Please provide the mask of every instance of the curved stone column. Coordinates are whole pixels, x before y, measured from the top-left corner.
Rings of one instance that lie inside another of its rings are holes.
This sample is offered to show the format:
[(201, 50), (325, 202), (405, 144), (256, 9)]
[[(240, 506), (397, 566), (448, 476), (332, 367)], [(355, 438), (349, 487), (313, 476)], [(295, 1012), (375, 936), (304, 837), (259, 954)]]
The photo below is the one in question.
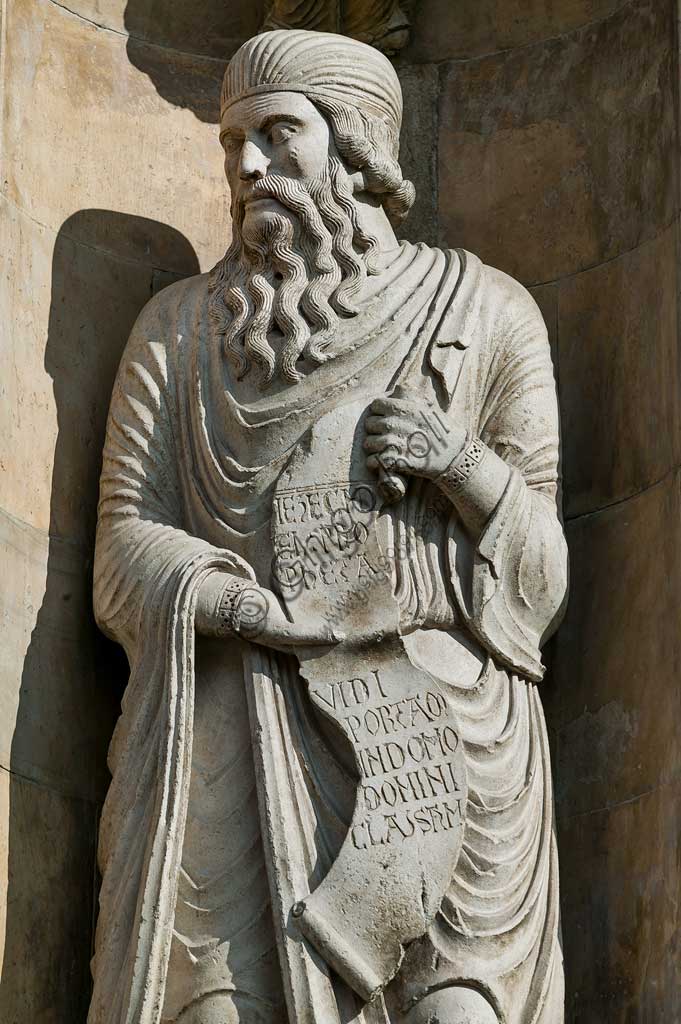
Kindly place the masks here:
[[(126, 3), (120, 0), (60, 4), (46, 0), (11, 0), (3, 13), (1, 234), (4, 265), (0, 283), (0, 537), (2, 650), (0, 680), (0, 1021), (84, 1022), (89, 1000), (89, 973), (96, 890), (95, 850), (99, 809), (108, 784), (106, 752), (126, 672), (124, 658), (96, 630), (91, 609), (92, 546), (104, 425), (114, 374), (130, 328), (151, 293), (175, 278), (209, 268), (229, 242), (228, 203), (216, 126), (204, 113), (218, 94), (226, 55), (256, 28), (259, 14), (246, 4), (230, 15), (224, 4), (203, 5), (204, 21), (193, 22), (200, 6)], [(164, 95), (163, 82), (173, 82), (173, 96)]]
[(678, 144), (675, 85), (678, 68), (675, 4), (650, 0), (561, 2), (483, 0), (475, 4), (425, 0), (415, 10), (412, 44), (403, 57), (424, 72), (431, 67), (439, 78), (438, 225), (440, 240), (467, 247), (530, 286), (546, 317), (554, 348), (564, 431), (564, 510), (571, 553), (571, 595), (567, 616), (552, 647), (552, 672), (543, 689), (554, 746), (569, 1021), (589, 1024), (672, 1019), (678, 1011), (681, 976), (678, 955), (679, 824), (681, 820), (681, 703), (677, 695), (681, 648), (681, 525), (679, 417), (678, 246)]

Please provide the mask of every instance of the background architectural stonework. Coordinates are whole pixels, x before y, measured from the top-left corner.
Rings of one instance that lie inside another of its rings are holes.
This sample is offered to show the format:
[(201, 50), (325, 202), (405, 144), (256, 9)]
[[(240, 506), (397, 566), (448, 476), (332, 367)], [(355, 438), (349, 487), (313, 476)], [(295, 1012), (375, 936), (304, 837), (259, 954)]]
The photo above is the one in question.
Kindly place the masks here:
[[(552, 672), (543, 690), (554, 747), (569, 1020), (585, 1024), (674, 1020), (681, 988), (678, 948), (680, 708), (677, 698), (681, 600), (678, 300), (678, 54), (676, 6), (671, 0), (420, 0), (411, 7), (412, 38), (395, 61), (405, 93), (403, 165), (419, 194), (403, 234), (411, 239), (465, 246), (530, 286), (548, 323), (555, 357), (563, 422), (565, 518), (571, 554), (571, 602), (552, 652)], [(0, 283), (3, 331), (0, 349), (0, 510), (3, 644), (0, 679), (0, 1021), (84, 1022), (89, 998), (89, 966), (96, 883), (94, 856), (99, 808), (107, 785), (106, 750), (126, 672), (119, 654), (96, 632), (89, 604), (92, 544), (103, 429), (113, 376), (132, 323), (149, 296), (169, 281), (212, 266), (229, 242), (228, 204), (216, 123), (224, 60), (263, 23), (263, 5), (249, 2), (143, 0), (7, 0), (2, 17), (2, 184), (0, 220), (7, 272)]]

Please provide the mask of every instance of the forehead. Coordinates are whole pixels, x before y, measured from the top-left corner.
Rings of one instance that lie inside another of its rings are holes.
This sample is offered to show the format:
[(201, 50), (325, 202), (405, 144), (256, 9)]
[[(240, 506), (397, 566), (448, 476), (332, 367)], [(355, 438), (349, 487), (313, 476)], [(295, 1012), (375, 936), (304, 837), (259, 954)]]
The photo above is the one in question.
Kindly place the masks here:
[(221, 130), (240, 130), (257, 128), (274, 117), (279, 117), (283, 120), (288, 118), (307, 124), (314, 124), (325, 119), (309, 99), (301, 93), (280, 91), (274, 91), (243, 98), (230, 105), (223, 115), (221, 122)]

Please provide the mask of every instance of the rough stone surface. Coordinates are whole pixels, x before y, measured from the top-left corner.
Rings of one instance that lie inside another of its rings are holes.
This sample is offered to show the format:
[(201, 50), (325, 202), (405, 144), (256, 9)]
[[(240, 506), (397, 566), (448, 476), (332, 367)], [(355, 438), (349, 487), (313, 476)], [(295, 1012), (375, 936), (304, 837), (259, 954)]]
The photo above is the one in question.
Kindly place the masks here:
[(95, 631), (90, 598), (91, 563), (87, 550), (70, 541), (51, 537), (0, 511), (0, 543), (4, 552), (3, 570), (7, 584), (0, 596), (0, 619), (3, 625), (3, 671), (6, 684), (0, 693), (0, 766), (60, 792), (101, 801), (106, 791), (108, 775), (102, 753), (109, 739), (119, 693), (115, 677), (123, 668), (123, 658)]
[(680, 460), (679, 381), (676, 262), (676, 230), (675, 226), (629, 254), (560, 283), (558, 293), (559, 370), (563, 405), (565, 514), (569, 517), (594, 510), (637, 493), (662, 479)]
[[(8, 274), (0, 282), (0, 298), (6, 308), (13, 309), (21, 329), (12, 333), (0, 354), (5, 399), (1, 407), (0, 456), (5, 471), (0, 479), (0, 505), (17, 518), (51, 534), (83, 544), (91, 543), (94, 530), (98, 472), (109, 394), (126, 338), (141, 308), (152, 295), (154, 256), (161, 267), (182, 267), (179, 260), (167, 259), (176, 240), (184, 256), (184, 266), (195, 271), (198, 263), (188, 242), (175, 231), (157, 223), (104, 210), (84, 210), (67, 220), (58, 234), (37, 224), (3, 200), (2, 237), (6, 245)], [(140, 258), (145, 250), (151, 257), (150, 265)]]
[[(89, 1023), (226, 1020), (310, 1024), (417, 1024), (433, 1018), (562, 1022), (564, 994), (549, 748), (537, 686), (544, 673), (539, 647), (560, 621), (567, 593), (567, 553), (557, 506), (558, 412), (549, 341), (538, 307), (522, 286), (469, 253), (398, 242), (394, 234), (414, 199), (397, 160), (402, 108), (399, 80), (388, 60), (365, 44), (323, 33), (274, 31), (244, 43), (229, 65), (222, 92), (221, 130), (232, 203), (233, 244), (214, 271), (161, 291), (137, 320), (117, 374), (104, 447), (94, 577), (97, 622), (126, 648), (132, 671), (109, 762), (114, 777), (103, 814), (100, 865), (103, 875)], [(417, 104), (412, 90), (410, 119), (428, 136), (428, 92)], [(434, 87), (434, 74), (409, 72), (408, 81)]]
[[(660, 483), (631, 500), (566, 524), (572, 555), (572, 598), (564, 624), (554, 642), (552, 723), (558, 731), (557, 800), (560, 815), (568, 816), (632, 799), (662, 783), (671, 783), (678, 772), (678, 749), (676, 739), (681, 723), (679, 703), (671, 699), (681, 660), (681, 644), (676, 634), (665, 629), (665, 623), (681, 600), (681, 539), (675, 527), (680, 513), (679, 474), (675, 470)], [(590, 694), (575, 692), (568, 684), (574, 673), (591, 681)], [(648, 553), (657, 544), (664, 573), (659, 573)], [(641, 695), (653, 679), (656, 699), (641, 701)], [(618, 586), (613, 588), (610, 572), (617, 570)]]
[(0, 769), (0, 806), (3, 810), (0, 838), (0, 863), (7, 878), (7, 910), (0, 987), (0, 1018), (8, 1024), (23, 1024), (28, 1021), (53, 1022), (85, 1020), (89, 992), (88, 961), (91, 951), (91, 927), (94, 910), (93, 887), (95, 868), (96, 805), (87, 801), (65, 797)]
[(453, 59), (464, 59), (517, 48), (536, 42), (563, 35), (583, 26), (599, 22), (615, 11), (627, 5), (628, 0), (478, 0), (474, 3), (455, 3), (450, 0), (419, 0), (413, 11), (412, 41), (404, 56), (409, 60), (435, 62)]
[(342, 33), (374, 46), (386, 54), (393, 55), (404, 47), (409, 37), (409, 21), (406, 11), (412, 3), (403, 4), (398, 0), (382, 0), (378, 3), (368, 3), (364, 0), (268, 0), (264, 29), (277, 29), (325, 31)]
[[(221, 255), (229, 238), (228, 195), (220, 169), (220, 152), (216, 129), (210, 125), (197, 132), (194, 115), (190, 110), (168, 105), (157, 92), (152, 81), (128, 65), (125, 36), (98, 30), (93, 24), (74, 17), (49, 0), (19, 0), (7, 11), (5, 75), (13, 96), (4, 120), (4, 195), (37, 222), (58, 231), (67, 218), (82, 209), (110, 209), (171, 224), (191, 241), (202, 265), (208, 267)], [(145, 131), (134, 146), (131, 141), (131, 110), (144, 121)], [(218, 84), (223, 68), (220, 64), (212, 79)], [(206, 212), (197, 220), (193, 211), (199, 205)], [(195, 197), (192, 203), (185, 201), (188, 191)], [(176, 173), (168, 176), (167, 167), (176, 167)]]
[[(678, 955), (678, 909), (676, 905), (679, 853), (679, 705), (676, 696), (681, 654), (678, 631), (666, 628), (680, 605), (681, 553), (678, 527), (681, 503), (678, 468), (659, 484), (606, 510), (579, 517), (566, 525), (571, 557), (571, 599), (565, 621), (555, 640), (547, 715), (556, 732), (555, 756), (568, 1020), (588, 1024), (653, 1020), (666, 1008), (673, 1019), (681, 985)], [(575, 688), (573, 680), (589, 680), (589, 688)]]
[[(124, 30), (124, 2), (70, 12), (62, 5), (37, 2), (9, 4), (2, 24), (2, 195), (0, 205), (3, 272), (0, 278), (0, 547), (0, 619), (3, 641), (0, 663), (0, 765), (3, 769), (0, 838), (0, 960), (0, 1019), (5, 1024), (83, 1024), (87, 1015), (97, 878), (93, 863), (97, 818), (109, 781), (106, 753), (127, 673), (124, 655), (94, 625), (90, 592), (101, 445), (112, 382), (127, 336), (144, 303), (166, 283), (199, 270), (199, 256), (207, 268), (221, 255), (230, 235), (216, 129), (163, 99), (151, 79), (129, 63), (125, 36), (98, 25)], [(224, 62), (202, 56), (218, 88)], [(179, 187), (177, 151), (188, 153), (185, 187)], [(176, 163), (173, 176), (163, 172), (160, 154)], [(188, 194), (193, 195), (191, 215), (183, 215)]]
[(559, 38), (467, 62), (447, 64), (443, 70), (440, 118), (439, 169), (440, 226), (444, 236), (478, 250), (483, 258), (530, 285), (550, 281), (622, 254), (671, 224), (678, 204), (674, 154), (676, 127), (673, 81), (673, 56), (669, 6), (643, 0), (626, 6), (609, 19)]
[(564, 895), (564, 926), (572, 936), (567, 963), (568, 1018), (583, 1024), (601, 1024), (604, 1020), (615, 1024), (659, 1019), (660, 1007), (668, 1007), (673, 1021), (681, 984), (678, 938), (679, 933), (678, 886), (680, 793), (677, 781), (620, 804), (614, 803), (565, 821), (559, 828), (560, 840), (571, 850), (580, 850), (581, 857), (562, 858), (562, 880)]
[(69, 0), (68, 10), (95, 25), (154, 45), (165, 53), (166, 60), (172, 61), (174, 52), (225, 60), (236, 50), (242, 41), (258, 29), (263, 17), (263, 3), (257, 0), (247, 3), (224, 3), (220, 0), (198, 0), (189, 8), (172, 0)]
[(437, 162), (438, 128), (437, 112), (439, 81), (436, 69), (431, 66), (406, 66), (399, 69), (400, 80), (404, 101), (404, 111), (400, 153), (400, 164), (406, 177), (414, 183), (416, 190), (416, 200), (401, 234), (412, 242), (423, 241), (429, 244), (436, 244), (438, 236), (437, 213), (433, 198), (437, 193)]

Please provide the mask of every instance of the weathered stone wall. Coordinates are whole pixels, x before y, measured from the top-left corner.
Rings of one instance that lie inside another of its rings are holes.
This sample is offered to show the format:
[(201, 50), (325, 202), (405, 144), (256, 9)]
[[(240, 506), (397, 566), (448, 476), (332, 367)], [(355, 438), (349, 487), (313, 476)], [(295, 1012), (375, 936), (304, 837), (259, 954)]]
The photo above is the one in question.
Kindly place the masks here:
[[(113, 0), (9, 0), (3, 19), (1, 245), (5, 271), (0, 279), (0, 538), (2, 649), (0, 660), (0, 957), (0, 1020), (5, 1024), (78, 1024), (85, 1020), (89, 995), (98, 812), (107, 786), (106, 752), (125, 675), (124, 657), (98, 634), (91, 613), (92, 546), (104, 424), (114, 375), (130, 327), (153, 291), (175, 276), (209, 268), (229, 241), (228, 204), (216, 127), (205, 116), (215, 108), (223, 64), (213, 54), (235, 47), (224, 5), (215, 3), (224, 24), (214, 39), (210, 27), (219, 20), (199, 4), (146, 4)], [(245, 3), (232, 18), (237, 42), (255, 30), (260, 13)]]
[[(548, 322), (556, 359), (565, 439), (565, 514), (572, 561), (572, 596), (567, 619), (553, 647), (553, 672), (545, 690), (556, 760), (569, 1018), (582, 1024), (675, 1019), (681, 987), (678, 932), (681, 711), (677, 691), (681, 573), (678, 410), (676, 28), (673, 0), (415, 0), (413, 40), (397, 61), (406, 97), (404, 164), (420, 194), (405, 231), (409, 238), (467, 247), (531, 286)], [(0, 911), (0, 1020), (9, 1024), (75, 1024), (86, 1019), (94, 906), (96, 822), (107, 782), (105, 753), (125, 675), (122, 658), (96, 631), (90, 609), (90, 572), (101, 442), (112, 378), (130, 327), (145, 300), (168, 280), (209, 267), (229, 242), (227, 199), (215, 122), (223, 60), (259, 26), (259, 4), (218, 0), (69, 0), (8, 0), (3, 16), (1, 230), (7, 271), (0, 283), (0, 511), (2, 651), (0, 662), (0, 885), (10, 880)]]
[(569, 1021), (587, 1024), (678, 1020), (681, 991), (678, 894), (681, 883), (681, 704), (679, 700), (681, 577), (678, 284), (679, 146), (677, 130), (678, 51), (675, 3), (670, 0), (511, 0), (425, 0), (416, 6), (412, 44), (399, 60), (411, 64), (408, 74), (422, 76), (438, 96), (436, 150), (437, 238), (467, 248), (529, 285), (547, 320), (554, 348), (564, 435), (564, 509), (571, 556), (571, 596), (567, 616), (552, 646), (553, 671), (543, 690), (554, 748)]

